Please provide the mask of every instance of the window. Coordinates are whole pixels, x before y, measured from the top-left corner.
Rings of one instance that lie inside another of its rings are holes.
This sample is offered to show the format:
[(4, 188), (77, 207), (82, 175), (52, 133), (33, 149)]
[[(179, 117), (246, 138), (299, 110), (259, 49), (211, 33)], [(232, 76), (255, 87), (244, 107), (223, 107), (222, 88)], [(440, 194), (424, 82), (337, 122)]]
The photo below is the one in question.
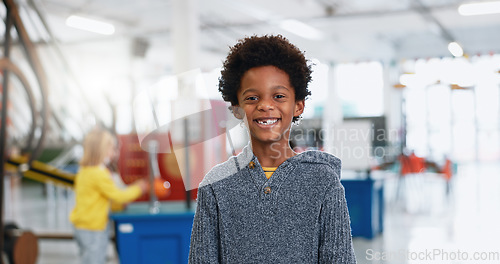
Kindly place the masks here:
[(342, 101), (342, 109), (344, 117), (358, 117), (379, 116), (383, 115), (383, 68), (381, 62), (365, 62), (361, 63), (357, 63), (341, 64), (335, 67), (334, 72), (334, 86), (338, 89), (339, 95)]

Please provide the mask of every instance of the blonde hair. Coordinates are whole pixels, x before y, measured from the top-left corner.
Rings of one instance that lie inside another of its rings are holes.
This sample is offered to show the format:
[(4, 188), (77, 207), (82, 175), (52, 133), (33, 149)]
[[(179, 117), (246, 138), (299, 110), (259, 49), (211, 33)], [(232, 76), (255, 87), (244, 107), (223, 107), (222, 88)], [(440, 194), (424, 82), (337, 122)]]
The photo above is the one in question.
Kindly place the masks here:
[(80, 162), (80, 166), (97, 166), (103, 163), (107, 156), (111, 148), (113, 148), (115, 144), (115, 140), (111, 133), (107, 131), (99, 129), (95, 129), (88, 133), (85, 138), (83, 144), (84, 151), (83, 156)]

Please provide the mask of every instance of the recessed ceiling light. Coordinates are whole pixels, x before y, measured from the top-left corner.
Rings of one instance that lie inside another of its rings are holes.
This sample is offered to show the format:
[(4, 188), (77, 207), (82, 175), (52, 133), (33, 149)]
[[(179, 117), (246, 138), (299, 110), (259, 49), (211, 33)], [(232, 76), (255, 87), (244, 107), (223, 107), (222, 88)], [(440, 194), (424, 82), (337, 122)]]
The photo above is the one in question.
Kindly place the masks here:
[(115, 30), (115, 28), (112, 24), (100, 21), (93, 19), (83, 17), (74, 15), (72, 15), (66, 19), (66, 24), (67, 26), (87, 31), (105, 35), (110, 35), (114, 34)]
[(462, 57), (463, 55), (463, 50), (461, 46), (456, 42), (450, 42), (448, 45), (448, 49), (452, 54), (453, 56), (458, 57)]
[(464, 4), (460, 5), (458, 9), (459, 14), (463, 15), (464, 16), (479, 15), (492, 14), (500, 13), (500, 1), (497, 1), (493, 2), (483, 2)]

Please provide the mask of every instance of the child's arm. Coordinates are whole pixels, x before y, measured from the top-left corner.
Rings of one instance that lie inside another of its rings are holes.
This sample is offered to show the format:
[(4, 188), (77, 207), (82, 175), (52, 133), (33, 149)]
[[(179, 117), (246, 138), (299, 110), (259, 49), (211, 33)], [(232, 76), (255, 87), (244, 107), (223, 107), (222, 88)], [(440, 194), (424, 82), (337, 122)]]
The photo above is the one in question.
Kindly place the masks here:
[(113, 181), (109, 175), (103, 173), (103, 175), (98, 175), (96, 182), (97, 187), (102, 194), (106, 197), (114, 202), (124, 204), (122, 203), (127, 203), (132, 201), (138, 198), (143, 192), (143, 187), (139, 184), (133, 184), (124, 189), (120, 189)]
[(321, 229), (319, 255), (319, 263), (357, 263), (352, 245), (351, 231), (349, 216), (343, 186), (337, 186), (327, 193), (320, 216), (320, 223)]
[(193, 224), (189, 257), (189, 264), (210, 263), (220, 263), (220, 251), (219, 222), (217, 206), (216, 200), (212, 189), (209, 184), (198, 189), (197, 206)]

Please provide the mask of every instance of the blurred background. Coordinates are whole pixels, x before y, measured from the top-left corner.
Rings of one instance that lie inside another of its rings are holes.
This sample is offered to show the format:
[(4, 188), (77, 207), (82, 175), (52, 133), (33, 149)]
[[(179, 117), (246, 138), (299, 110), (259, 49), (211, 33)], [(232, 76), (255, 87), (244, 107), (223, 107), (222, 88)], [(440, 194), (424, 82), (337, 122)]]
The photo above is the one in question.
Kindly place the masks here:
[[(296, 151), (319, 150), (333, 153), (343, 160), (342, 177), (350, 212), (354, 247), (359, 263), (498, 263), (500, 259), (499, 240), (500, 162), (500, 2), (449, 0), (268, 0), (151, 0), (129, 1), (103, 0), (4, 0), (0, 7), (2, 43), (0, 66), (1, 91), (2, 207), (4, 263), (77, 263), (78, 252), (68, 215), (74, 203), (73, 182), (82, 153), (82, 139), (95, 126), (107, 129), (117, 136), (119, 157), (109, 166), (119, 184), (127, 184), (139, 178), (161, 179), (161, 186), (151, 185), (158, 190), (111, 214), (116, 229), (107, 255), (110, 263), (185, 263), (198, 182), (209, 169), (242, 149), (249, 142), (246, 132), (230, 114), (217, 89), (221, 66), (229, 50), (240, 39), (250, 35), (281, 34), (303, 51), (314, 71), (303, 119), (292, 131), (291, 143)], [(185, 223), (168, 222), (182, 215)], [(158, 142), (159, 149), (150, 149), (150, 141)]]

